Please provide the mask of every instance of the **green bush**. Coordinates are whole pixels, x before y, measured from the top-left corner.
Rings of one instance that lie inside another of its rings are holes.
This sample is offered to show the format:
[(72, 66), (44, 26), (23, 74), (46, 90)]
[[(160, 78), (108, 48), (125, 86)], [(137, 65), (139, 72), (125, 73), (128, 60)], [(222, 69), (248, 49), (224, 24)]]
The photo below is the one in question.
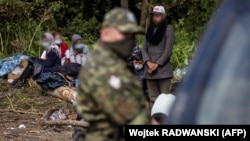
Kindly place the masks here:
[[(77, 33), (81, 35), (85, 43), (88, 44), (91, 50), (93, 44), (99, 37), (99, 30), (104, 14), (112, 8), (119, 5), (119, 1), (111, 0), (84, 0), (80, 1), (58, 0), (0, 0), (0, 54), (0, 58), (19, 53), (24, 53), (33, 56), (38, 56), (41, 54), (42, 50), (39, 44), (39, 38), (42, 32), (46, 31), (57, 30), (61, 31), (64, 37), (63, 39), (70, 45), (70, 39), (73, 33)], [(195, 46), (195, 44), (201, 31), (209, 19), (220, 0), (215, 0), (211, 1), (205, 0), (176, 0), (172, 1), (158, 0), (154, 1), (150, 0), (147, 5), (150, 7), (161, 4), (165, 6), (168, 15), (172, 21), (175, 28), (176, 42), (171, 59), (172, 64), (176, 68), (184, 67)], [(140, 8), (136, 8), (144, 2), (146, 1), (137, 0), (132, 3), (139, 5), (135, 7), (133, 7), (130, 0), (130, 9), (135, 13), (138, 20), (140, 19)], [(141, 48), (144, 36), (140, 35), (136, 38)]]
[(1, 19), (0, 26), (4, 28), (0, 28), (0, 39), (1, 57), (6, 57), (14, 54), (23, 53), (32, 56), (37, 56), (41, 54), (41, 49), (38, 42), (42, 31), (46, 31), (46, 24), (53, 19), (53, 15), (50, 7), (46, 7), (40, 8), (38, 12), (36, 8), (40, 4), (39, 2), (35, 3), (31, 3), (20, 1), (21, 0), (6, 1), (0, 0), (0, 7), (4, 7), (3, 12), (0, 16)]
[(180, 69), (188, 65), (188, 63), (193, 52), (195, 48), (196, 42), (196, 40), (193, 40), (189, 38), (192, 37), (198, 37), (198, 33), (194, 32), (189, 32), (184, 29), (180, 28), (180, 26), (182, 23), (181, 22), (177, 24), (174, 24), (175, 32), (176, 39), (175, 44), (172, 51), (171, 62), (175, 70), (176, 69)]
[(95, 17), (92, 18), (87, 21), (81, 19), (80, 17), (82, 17), (81, 13), (77, 15), (77, 17), (72, 20), (67, 22), (67, 27), (69, 28), (62, 28), (61, 30), (64, 35), (70, 39), (71, 39), (72, 34), (77, 33), (75, 34), (79, 34), (83, 37), (84, 43), (89, 44), (93, 44), (98, 38), (99, 34), (100, 24), (96, 19)]
[(137, 35), (136, 38), (137, 44), (138, 44), (140, 48), (142, 48), (144, 40), (144, 35), (140, 34), (141, 35)]

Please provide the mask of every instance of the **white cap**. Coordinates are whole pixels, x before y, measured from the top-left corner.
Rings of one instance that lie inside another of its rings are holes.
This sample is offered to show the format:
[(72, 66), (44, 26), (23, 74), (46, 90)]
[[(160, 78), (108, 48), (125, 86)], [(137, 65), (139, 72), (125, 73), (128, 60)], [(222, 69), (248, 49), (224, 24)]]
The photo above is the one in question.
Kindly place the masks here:
[(164, 115), (169, 116), (170, 111), (172, 107), (172, 106), (174, 103), (176, 97), (174, 95), (170, 94), (160, 94), (154, 103), (154, 104), (151, 110), (151, 116), (155, 114), (161, 113), (162, 114), (166, 114)]
[(166, 15), (165, 8), (162, 6), (156, 6), (152, 9), (154, 10), (150, 13), (153, 14), (161, 14)]

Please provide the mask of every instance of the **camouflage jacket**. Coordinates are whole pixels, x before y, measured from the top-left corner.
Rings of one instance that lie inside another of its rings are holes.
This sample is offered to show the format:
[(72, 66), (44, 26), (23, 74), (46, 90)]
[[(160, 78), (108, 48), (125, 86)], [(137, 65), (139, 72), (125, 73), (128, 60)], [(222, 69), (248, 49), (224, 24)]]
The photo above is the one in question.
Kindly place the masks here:
[(87, 132), (87, 134), (93, 134), (93, 136), (101, 136), (98, 140), (105, 140), (109, 137), (113, 135), (114, 129), (119, 126), (122, 126), (126, 124), (145, 124), (149, 123), (149, 111), (146, 107), (146, 103), (140, 83), (135, 75), (133, 75), (126, 65), (126, 62), (120, 58), (109, 48), (100, 41), (94, 45), (95, 52), (90, 57), (87, 62), (85, 67), (81, 70), (79, 78), (80, 78), (80, 85), (79, 85), (77, 101), (78, 101), (77, 108), (78, 112), (84, 119), (90, 123), (90, 127)]

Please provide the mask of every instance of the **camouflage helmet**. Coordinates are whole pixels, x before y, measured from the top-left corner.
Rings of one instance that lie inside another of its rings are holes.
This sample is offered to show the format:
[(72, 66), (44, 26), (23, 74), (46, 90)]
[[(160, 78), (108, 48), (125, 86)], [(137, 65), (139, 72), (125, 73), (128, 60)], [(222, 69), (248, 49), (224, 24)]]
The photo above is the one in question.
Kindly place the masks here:
[(120, 31), (124, 33), (142, 33), (144, 32), (142, 27), (138, 26), (138, 24), (135, 17), (133, 13), (128, 10), (120, 8), (115, 8), (109, 12), (105, 14), (104, 20), (102, 24), (102, 27), (107, 27), (107, 26), (116, 28)]

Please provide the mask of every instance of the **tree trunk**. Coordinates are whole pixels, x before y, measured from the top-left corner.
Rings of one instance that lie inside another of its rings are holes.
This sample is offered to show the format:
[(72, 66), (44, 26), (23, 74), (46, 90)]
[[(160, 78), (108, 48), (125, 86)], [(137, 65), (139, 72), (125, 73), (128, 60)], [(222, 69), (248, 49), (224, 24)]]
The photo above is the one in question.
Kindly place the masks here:
[(75, 126), (82, 127), (86, 128), (89, 127), (89, 123), (88, 123), (84, 121), (67, 120), (54, 120), (50, 121), (49, 118), (53, 113), (54, 112), (59, 109), (55, 108), (57, 107), (52, 107), (46, 111), (43, 116), (39, 121), (39, 123), (41, 126), (48, 125), (54, 126), (57, 125), (61, 126), (66, 125), (70, 125)]
[(90, 18), (89, 11), (89, 5), (90, 7), (88, 0), (83, 0), (85, 1), (81, 1), (81, 7), (79, 8), (82, 8), (82, 12), (83, 18), (84, 20), (88, 20)]
[(46, 125), (55, 126), (55, 125), (59, 126), (68, 125), (80, 127), (87, 128), (89, 127), (89, 123), (85, 122), (86, 121), (81, 121), (67, 120), (56, 120), (52, 121), (44, 120), (40, 122), (40, 125)]
[(148, 3), (147, 0), (143, 0), (143, 2), (141, 6), (141, 10), (140, 25), (141, 27), (146, 28), (146, 21), (148, 13), (147, 15), (148, 12), (146, 11), (148, 11), (147, 8)]
[(129, 9), (129, 4), (128, 0), (120, 0), (121, 7), (127, 9)]
[(141, 6), (141, 11), (140, 26), (144, 27), (142, 28), (147, 28), (150, 22), (150, 18), (149, 14), (151, 11), (153, 6), (152, 3), (153, 3), (152, 0), (143, 0), (143, 2)]
[[(152, 11), (153, 5), (153, 0), (148, 0), (147, 6), (148, 14)], [(150, 18), (152, 17), (148, 16), (147, 15), (146, 22), (146, 27), (148, 27), (150, 23)]]

